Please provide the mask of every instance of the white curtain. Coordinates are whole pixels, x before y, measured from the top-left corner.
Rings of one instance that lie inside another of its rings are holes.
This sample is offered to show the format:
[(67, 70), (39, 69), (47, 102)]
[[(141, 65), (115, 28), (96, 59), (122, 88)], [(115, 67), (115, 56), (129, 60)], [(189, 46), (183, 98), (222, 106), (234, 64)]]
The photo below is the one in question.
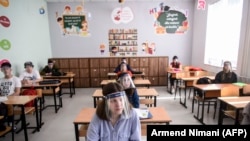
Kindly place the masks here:
[(240, 34), (242, 15), (243, 0), (220, 0), (208, 6), (207, 28), (206, 32), (205, 55), (204, 59), (204, 63), (209, 65), (221, 67), (223, 64), (223, 62), (227, 60), (232, 62), (232, 65), (235, 70), (237, 66), (238, 51), (240, 42)]
[(240, 60), (241, 69), (239, 73), (240, 73), (239, 76), (239, 81), (246, 82), (246, 83), (250, 83), (250, 60), (249, 62), (250, 58), (250, 2), (247, 2), (247, 13), (245, 19), (246, 17), (246, 26), (244, 42), (243, 46), (242, 55), (241, 57), (240, 55), (238, 60)]

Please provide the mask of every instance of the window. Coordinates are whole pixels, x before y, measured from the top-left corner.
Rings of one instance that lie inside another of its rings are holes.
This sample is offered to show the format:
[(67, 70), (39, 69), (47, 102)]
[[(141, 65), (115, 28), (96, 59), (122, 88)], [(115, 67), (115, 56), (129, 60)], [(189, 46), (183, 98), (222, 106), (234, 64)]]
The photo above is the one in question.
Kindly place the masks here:
[(213, 4), (209, 5), (208, 5), (207, 28), (206, 33), (205, 54), (204, 63), (209, 65), (221, 67), (222, 66), (224, 61), (227, 60), (231, 61), (232, 63), (233, 68), (236, 69), (237, 65), (238, 52), (240, 36), (240, 32), (242, 15), (243, 4), (243, 0), (221, 0)]

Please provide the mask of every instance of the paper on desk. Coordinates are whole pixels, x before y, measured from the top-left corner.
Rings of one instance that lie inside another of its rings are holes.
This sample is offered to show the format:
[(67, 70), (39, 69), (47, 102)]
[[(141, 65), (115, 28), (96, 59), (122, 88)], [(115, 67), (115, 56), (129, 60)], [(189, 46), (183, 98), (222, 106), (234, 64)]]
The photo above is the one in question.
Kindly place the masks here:
[(151, 118), (152, 116), (148, 109), (140, 109), (134, 108), (139, 117), (139, 118), (143, 119), (147, 118)]
[(9, 99), (5, 96), (0, 96), (0, 102), (3, 102), (8, 100)]

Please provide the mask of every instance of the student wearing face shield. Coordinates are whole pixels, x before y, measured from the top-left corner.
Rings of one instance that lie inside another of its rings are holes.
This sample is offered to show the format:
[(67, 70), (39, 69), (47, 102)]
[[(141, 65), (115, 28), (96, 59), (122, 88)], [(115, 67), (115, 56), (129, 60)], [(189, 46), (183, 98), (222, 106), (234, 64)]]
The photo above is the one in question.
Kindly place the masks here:
[(225, 61), (224, 63), (223, 70), (216, 74), (215, 78), (214, 83), (233, 83), (237, 82), (237, 77), (236, 73), (232, 71), (232, 66), (230, 61)]
[(87, 141), (133, 141), (140, 141), (141, 139), (141, 126), (139, 117), (135, 110), (132, 107), (128, 100), (123, 87), (122, 85), (116, 82), (111, 82), (104, 86), (103, 90), (103, 94), (104, 100), (97, 106), (96, 113), (93, 117), (89, 125), (87, 132), (87, 138), (86, 136)]
[(125, 91), (129, 101), (133, 106), (135, 108), (139, 108), (140, 103), (139, 102), (139, 98), (136, 87), (135, 86), (131, 77), (128, 73), (122, 73), (117, 77), (119, 77), (118, 80), (119, 84), (120, 82), (124, 88)]

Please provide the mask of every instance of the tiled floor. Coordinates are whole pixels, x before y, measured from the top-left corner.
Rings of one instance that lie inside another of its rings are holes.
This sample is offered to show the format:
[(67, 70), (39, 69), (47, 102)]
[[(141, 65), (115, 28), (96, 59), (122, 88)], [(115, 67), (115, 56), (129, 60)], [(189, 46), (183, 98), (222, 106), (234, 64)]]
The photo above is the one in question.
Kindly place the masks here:
[[(92, 94), (96, 88), (81, 88), (76, 90), (76, 94), (71, 98), (67, 95), (63, 95), (63, 108), (60, 109), (56, 115), (53, 107), (49, 107), (43, 111), (43, 120), (45, 124), (42, 126), (41, 131), (33, 134), (31, 130), (28, 130), (29, 141), (74, 141), (75, 139), (73, 121), (76, 116), (82, 108), (87, 107), (93, 107), (93, 103)], [(171, 125), (201, 125), (192, 115), (196, 114), (197, 105), (195, 105), (195, 112), (192, 114), (191, 109), (192, 100), (187, 98), (187, 108), (183, 107), (179, 102), (179, 95), (174, 100), (174, 95), (169, 94), (166, 90), (166, 87), (150, 87), (156, 89), (159, 94), (157, 101), (157, 106), (161, 106), (165, 108), (172, 120)], [(204, 120), (205, 124), (217, 124), (217, 118), (218, 114), (216, 114), (216, 118), (213, 120), (213, 111), (215, 110), (211, 107), (208, 115), (205, 111)], [(24, 141), (23, 131), (18, 134), (15, 134), (15, 141)], [(3, 138), (0, 138), (0, 141), (10, 141), (11, 139), (10, 133)], [(33, 125), (34, 116), (29, 114), (28, 119)], [(46, 103), (52, 103), (52, 97), (46, 98)], [(231, 124), (233, 121), (227, 119), (223, 122)], [(146, 140), (146, 137), (141, 137), (145, 140)], [(79, 140), (84, 140), (84, 137)], [(18, 128), (21, 125), (17, 125)]]

